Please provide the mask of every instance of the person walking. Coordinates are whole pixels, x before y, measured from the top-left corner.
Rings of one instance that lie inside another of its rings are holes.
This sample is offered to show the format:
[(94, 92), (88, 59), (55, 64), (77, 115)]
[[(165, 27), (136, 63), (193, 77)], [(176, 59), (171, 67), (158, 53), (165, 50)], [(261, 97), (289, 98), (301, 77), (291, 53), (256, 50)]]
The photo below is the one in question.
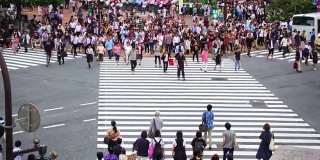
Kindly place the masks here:
[(204, 72), (207, 72), (207, 65), (209, 53), (208, 51), (208, 47), (206, 46), (205, 45), (203, 52), (202, 50), (201, 56), (202, 66), (200, 68), (201, 71), (204, 70)]
[(92, 48), (91, 44), (90, 44), (87, 49), (86, 52), (86, 56), (89, 69), (91, 68), (91, 64), (93, 60), (94, 52)]
[(207, 106), (207, 111), (203, 112), (202, 117), (202, 124), (204, 124), (206, 126), (207, 130), (208, 131), (204, 132), (204, 137), (206, 144), (207, 142), (207, 138), (209, 138), (209, 150), (211, 150), (212, 144), (212, 131), (214, 127), (213, 121), (214, 119), (214, 113), (210, 110), (212, 110), (212, 106), (213, 105), (209, 104)]
[(125, 46), (124, 44), (124, 57), (125, 61), (123, 62), (127, 63), (128, 66), (130, 60), (129, 59), (129, 55), (132, 50), (132, 44), (131, 46), (130, 42), (127, 42)]
[(221, 62), (222, 64), (222, 56), (221, 51), (217, 51), (219, 52), (216, 54), (215, 63), (214, 71), (215, 69), (216, 71), (216, 67), (219, 66), (219, 67), (220, 71), (219, 69), (220, 73), (222, 68)]
[(52, 41), (51, 43), (51, 40), (49, 40), (47, 41), (46, 42), (44, 46), (45, 51), (46, 55), (46, 66), (47, 68), (50, 64), (50, 62), (54, 46)]
[[(158, 67), (159, 66), (160, 69), (162, 67), (161, 64), (160, 55), (161, 57), (161, 50), (159, 49), (161, 49), (158, 42), (157, 43), (154, 51), (155, 63), (155, 67)], [(158, 63), (159, 65), (158, 64), (157, 66), (157, 61), (158, 59)]]
[(268, 43), (268, 48), (269, 52), (267, 56), (267, 59), (269, 59), (270, 54), (271, 56), (271, 60), (273, 60), (273, 56), (274, 52), (275, 41), (274, 38), (271, 38)]
[(28, 52), (28, 45), (30, 42), (30, 37), (28, 33), (26, 32), (28, 31), (24, 31), (24, 33), (22, 39), (23, 46), (25, 50), (25, 52)]
[(241, 62), (242, 58), (241, 54), (240, 49), (241, 48), (237, 47), (235, 52), (234, 55), (235, 67), (235, 71), (239, 71), (239, 70), (241, 66)]
[(148, 158), (148, 151), (150, 143), (151, 142), (147, 139), (148, 137), (147, 131), (142, 131), (141, 134), (140, 138), (137, 139), (133, 144), (133, 150), (131, 151), (135, 152), (136, 150), (137, 156), (137, 160), (147, 160)]
[(187, 64), (185, 56), (184, 56), (182, 51), (180, 51), (178, 56), (176, 58), (177, 72), (178, 80), (180, 80), (180, 75), (182, 72), (183, 81), (185, 81), (185, 76), (184, 67), (184, 63), (187, 67)]
[[(99, 63), (103, 62), (103, 57), (105, 53), (106, 55), (106, 51), (105, 47), (104, 47), (102, 42), (100, 42), (98, 47), (97, 48), (98, 58), (96, 59), (100, 62)], [(90, 46), (92, 49), (92, 46), (91, 45), (87, 45)]]
[(121, 53), (121, 43), (120, 42), (118, 43), (114, 46), (113, 45), (113, 49), (112, 50), (115, 57), (115, 65), (118, 65)]
[(223, 160), (226, 160), (226, 156), (228, 152), (229, 153), (233, 155), (234, 149), (234, 144), (236, 135), (234, 131), (229, 129), (231, 129), (231, 124), (228, 122), (226, 123), (225, 124), (226, 132), (225, 130), (222, 134), (223, 138), (222, 144), (223, 150)]
[(167, 73), (168, 66), (169, 56), (167, 52), (168, 51), (164, 51), (162, 55), (162, 58), (161, 58), (163, 61), (163, 69), (164, 73)]
[(107, 50), (109, 59), (113, 58), (112, 57), (112, 49), (114, 45), (113, 41), (110, 36), (108, 36), (106, 42), (105, 41), (105, 46)]
[(160, 112), (158, 111), (156, 111), (154, 115), (154, 118), (151, 119), (149, 129), (149, 137), (152, 137), (152, 134), (156, 133), (155, 132), (155, 130), (159, 130), (161, 133), (161, 131), (163, 127), (163, 121), (160, 117)]
[(61, 65), (61, 61), (62, 59), (62, 64), (64, 64), (64, 55), (65, 57), (64, 52), (62, 45), (62, 43), (60, 42), (58, 42), (57, 47), (57, 56), (59, 64), (60, 65)]
[(297, 49), (295, 57), (295, 62), (297, 65), (296, 71), (300, 73), (302, 72), (301, 69), (301, 63), (303, 59), (303, 47), (301, 45), (298, 47), (298, 51)]
[(286, 58), (286, 56), (285, 56), (288, 51), (288, 41), (287, 37), (283, 37), (280, 43), (280, 44), (282, 48), (283, 54), (282, 53), (283, 58)]
[(183, 134), (182, 131), (177, 131), (176, 135), (176, 139), (173, 142), (173, 147), (172, 156), (174, 159), (175, 160), (185, 160), (187, 159), (186, 152), (186, 142), (183, 138)]
[(135, 72), (135, 69), (137, 65), (137, 56), (136, 51), (134, 48), (129, 54), (128, 56), (130, 61), (131, 67), (131, 71), (134, 72)]
[(313, 47), (315, 48), (312, 52), (311, 57), (313, 61), (313, 66), (312, 64), (313, 67), (314, 72), (316, 70), (316, 66), (318, 62), (318, 50), (319, 52), (318, 45), (317, 47)]
[(111, 122), (111, 127), (108, 128), (106, 136), (107, 137), (109, 138), (108, 149), (112, 149), (113, 151), (114, 146), (118, 145), (117, 144), (116, 140), (120, 137), (120, 130), (116, 127), (116, 123), (113, 119)]
[(269, 160), (270, 159), (272, 155), (272, 151), (270, 150), (269, 149), (269, 145), (271, 141), (271, 138), (274, 138), (274, 134), (270, 131), (271, 128), (269, 124), (267, 122), (265, 125), (264, 123), (263, 130), (265, 131), (262, 131), (260, 136), (259, 137), (261, 140), (258, 151), (257, 150), (256, 158), (260, 160), (261, 159), (265, 160)]

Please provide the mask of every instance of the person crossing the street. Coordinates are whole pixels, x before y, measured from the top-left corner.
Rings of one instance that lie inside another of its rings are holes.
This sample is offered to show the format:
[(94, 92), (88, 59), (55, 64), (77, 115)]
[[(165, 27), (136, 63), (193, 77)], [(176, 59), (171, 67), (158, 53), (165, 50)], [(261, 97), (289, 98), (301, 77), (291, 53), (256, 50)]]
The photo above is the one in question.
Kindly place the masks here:
[(91, 64), (93, 60), (94, 52), (92, 48), (92, 45), (90, 44), (86, 51), (87, 61), (89, 69), (91, 68)]
[(178, 56), (176, 56), (177, 73), (178, 79), (179, 81), (180, 79), (180, 74), (182, 74), (183, 80), (184, 81), (185, 81), (185, 77), (184, 64), (187, 66), (187, 62), (185, 57), (182, 51), (180, 51)]
[(135, 73), (135, 69), (137, 65), (137, 56), (136, 49), (131, 49), (133, 50), (129, 53), (129, 57), (128, 55), (130, 61), (131, 67), (132, 74), (134, 71)]
[(47, 68), (50, 64), (50, 62), (52, 54), (54, 47), (54, 45), (52, 41), (50, 40), (49, 40), (44, 44), (44, 48), (46, 55), (46, 66)]
[(212, 110), (212, 106), (213, 105), (209, 104), (207, 106), (207, 111), (203, 112), (202, 117), (202, 124), (203, 124), (207, 127), (207, 131), (205, 132), (204, 133), (204, 138), (206, 143), (208, 142), (207, 140), (209, 137), (209, 150), (211, 150), (212, 144), (212, 131), (214, 128), (213, 119), (214, 121), (214, 114)]
[(28, 33), (26, 32), (28, 31), (24, 31), (24, 33), (22, 39), (23, 46), (25, 50), (25, 52), (28, 52), (28, 45), (30, 42), (30, 37)]

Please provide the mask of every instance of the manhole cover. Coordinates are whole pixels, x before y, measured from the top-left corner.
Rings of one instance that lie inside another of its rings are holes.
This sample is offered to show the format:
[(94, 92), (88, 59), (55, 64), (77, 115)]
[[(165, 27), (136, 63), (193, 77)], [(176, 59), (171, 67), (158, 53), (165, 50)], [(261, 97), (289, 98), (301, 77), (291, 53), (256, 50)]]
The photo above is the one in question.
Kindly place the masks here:
[(266, 103), (262, 100), (250, 100), (250, 103), (253, 107), (258, 108), (262, 108), (267, 107)]
[(210, 78), (214, 81), (227, 81), (227, 78)]

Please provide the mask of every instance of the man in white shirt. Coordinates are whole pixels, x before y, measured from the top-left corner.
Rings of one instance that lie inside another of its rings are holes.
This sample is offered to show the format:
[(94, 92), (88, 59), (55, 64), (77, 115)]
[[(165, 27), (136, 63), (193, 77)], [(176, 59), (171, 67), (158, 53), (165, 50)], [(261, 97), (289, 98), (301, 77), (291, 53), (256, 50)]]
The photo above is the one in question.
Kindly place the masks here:
[(25, 49), (25, 52), (28, 52), (28, 45), (30, 42), (30, 37), (27, 33), (27, 31), (25, 31), (22, 37), (22, 42)]
[[(18, 139), (15, 143), (15, 148), (14, 146), (13, 152), (16, 152), (21, 151), (21, 147), (20, 149), (21, 145), (21, 141), (19, 140)], [(22, 156), (24, 155), (16, 155), (18, 156), (14, 157), (14, 160), (22, 160)]]
[(78, 35), (77, 37), (74, 33), (74, 36), (72, 40), (72, 44), (73, 56), (75, 57), (77, 55), (77, 51), (76, 51), (78, 44)]

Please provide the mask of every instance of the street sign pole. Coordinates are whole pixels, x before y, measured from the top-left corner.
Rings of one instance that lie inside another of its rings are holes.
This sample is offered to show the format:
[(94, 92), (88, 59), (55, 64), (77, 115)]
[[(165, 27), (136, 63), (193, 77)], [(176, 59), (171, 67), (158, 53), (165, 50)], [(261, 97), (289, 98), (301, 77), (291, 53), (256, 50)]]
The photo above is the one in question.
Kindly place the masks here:
[[(9, 74), (8, 70), (2, 51), (0, 51), (0, 66), (2, 74), (4, 87), (5, 97), (5, 126), (13, 126), (12, 111), (12, 101), (11, 86)], [(12, 160), (13, 158), (13, 137), (12, 135), (13, 127), (5, 127), (6, 139), (6, 159), (8, 160)]]

